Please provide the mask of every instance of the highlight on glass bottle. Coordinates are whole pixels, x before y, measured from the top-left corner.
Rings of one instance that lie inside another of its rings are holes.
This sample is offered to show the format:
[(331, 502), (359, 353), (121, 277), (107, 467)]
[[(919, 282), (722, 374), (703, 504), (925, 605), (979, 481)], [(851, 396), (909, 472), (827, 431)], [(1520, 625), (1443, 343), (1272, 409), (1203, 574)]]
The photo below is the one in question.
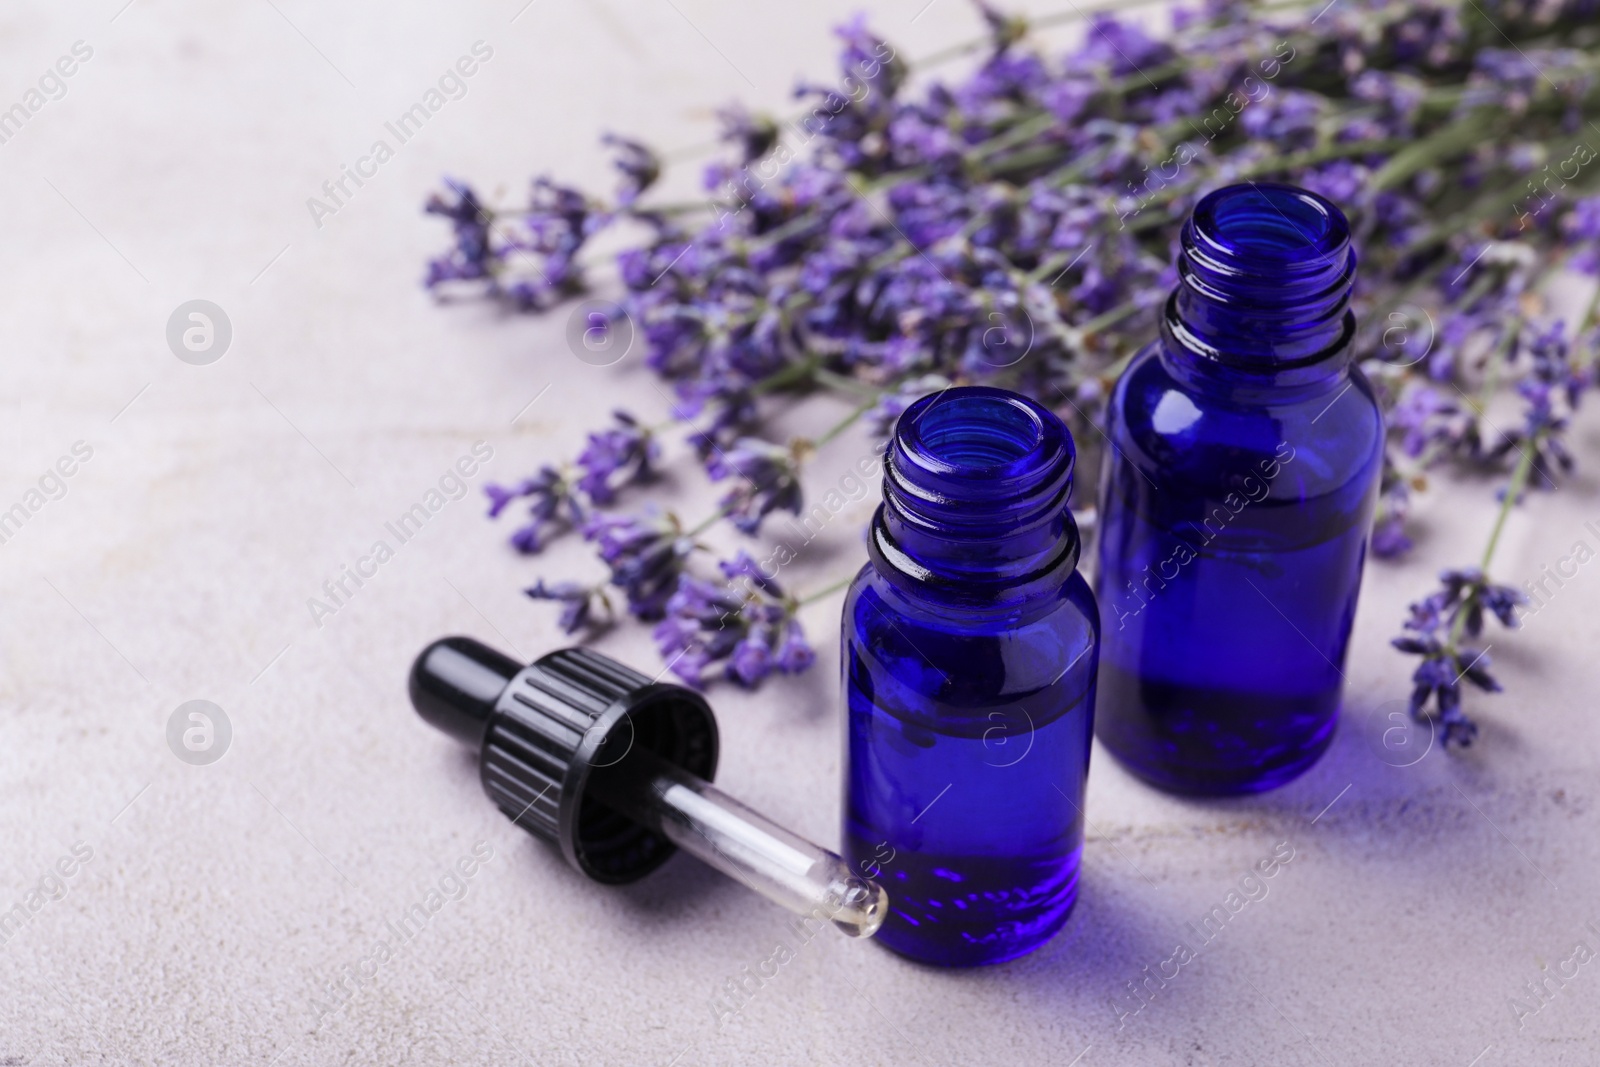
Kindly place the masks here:
[(855, 870), (885, 885), (891, 900), (878, 942), (913, 959), (949, 966), (994, 963), (1021, 955), (1041, 946), (1064, 924), (1076, 899), (1083, 834), (1083, 804), (1091, 738), (1099, 623), (1092, 592), (1077, 571), (1080, 537), (1068, 506), (1075, 456), (1071, 435), (1056, 416), (1030, 399), (999, 389), (963, 386), (920, 399), (901, 416), (885, 458), (884, 497), (869, 530), (869, 559), (845, 598), (842, 640), (846, 713), (843, 853)]
[(1109, 401), (1096, 585), (1105, 627), (1096, 716), (1098, 737), (1133, 773), (1162, 788), (1195, 795), (1252, 792), (1284, 784), (1312, 765), (1331, 741), (1342, 696), (1343, 670), (1381, 469), (1383, 424), (1372, 389), (1349, 359), (1355, 320), (1348, 307), (1356, 263), (1347, 222), (1337, 207), (1317, 195), (1287, 185), (1251, 184), (1223, 188), (1201, 199), (1182, 231), (1178, 284), (1166, 305), (1159, 337), (1130, 363)]
[(644, 877), (680, 849), (790, 911), (832, 925), (853, 938), (877, 933), (889, 905), (885, 889), (834, 854), (777, 825), (710, 784), (718, 759), (718, 731), (710, 707), (697, 692), (657, 682), (591, 649), (559, 649), (526, 666), (468, 637), (450, 637), (434, 642), (416, 658), (409, 681), (412, 703), (424, 720), (478, 750), (480, 777), (486, 793), (516, 825), (556, 844), (571, 865), (599, 883), (622, 884)]

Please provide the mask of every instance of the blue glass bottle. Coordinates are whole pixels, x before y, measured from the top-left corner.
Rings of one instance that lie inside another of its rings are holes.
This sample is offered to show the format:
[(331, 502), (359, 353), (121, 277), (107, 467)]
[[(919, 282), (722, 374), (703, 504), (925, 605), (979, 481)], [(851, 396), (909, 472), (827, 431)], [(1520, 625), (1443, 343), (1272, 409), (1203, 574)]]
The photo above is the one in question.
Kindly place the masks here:
[(1332, 738), (1341, 697), (1344, 662), (1382, 466), (1383, 422), (1373, 391), (1349, 358), (1355, 319), (1348, 307), (1355, 267), (1348, 225), (1340, 210), (1323, 198), (1288, 185), (1230, 185), (1203, 198), (1182, 230), (1178, 284), (1165, 307), (1159, 339), (1132, 360), (1111, 396), (1096, 587), (1106, 627), (1097, 705), (1098, 737), (1136, 775), (1164, 789), (1191, 794), (1247, 793), (1281, 786), (1315, 763)]
[(922, 398), (901, 416), (885, 460), (884, 499), (869, 529), (869, 562), (857, 576), (845, 602), (842, 642), (847, 721), (845, 735), (844, 855), (859, 872), (881, 881), (890, 895), (890, 912), (876, 939), (902, 955), (933, 964), (959, 966), (999, 962), (1037, 949), (1061, 927), (1075, 902), (1083, 834), (1082, 812), (1091, 738), (1099, 623), (1092, 592), (1077, 572), (1080, 537), (1067, 505), (1076, 451), (1060, 419), (1030, 400), (1003, 390), (965, 386)]

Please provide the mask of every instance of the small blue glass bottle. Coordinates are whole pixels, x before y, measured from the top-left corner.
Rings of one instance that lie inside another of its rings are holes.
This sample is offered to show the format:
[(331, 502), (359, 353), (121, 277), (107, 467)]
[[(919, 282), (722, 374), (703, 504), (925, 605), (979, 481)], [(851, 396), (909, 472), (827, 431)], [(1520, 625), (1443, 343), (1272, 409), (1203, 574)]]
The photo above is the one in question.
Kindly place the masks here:
[(1076, 450), (1062, 421), (1036, 403), (1000, 389), (963, 386), (920, 399), (901, 416), (885, 459), (884, 497), (869, 530), (869, 562), (857, 576), (845, 602), (842, 641), (846, 707), (843, 853), (858, 872), (883, 882), (891, 908), (876, 940), (903, 955), (937, 965), (962, 966), (1004, 961), (1038, 948), (1062, 926), (1076, 900), (1100, 623), (1092, 593), (1077, 569), (1080, 537), (1068, 506)]
[(1348, 306), (1356, 266), (1347, 221), (1333, 203), (1293, 186), (1253, 184), (1226, 187), (1203, 198), (1182, 230), (1178, 284), (1165, 307), (1159, 339), (1133, 359), (1110, 398), (1096, 587), (1106, 626), (1097, 705), (1098, 737), (1133, 773), (1164, 789), (1191, 794), (1242, 794), (1280, 786), (1312, 765), (1331, 741), (1341, 697), (1344, 662), (1381, 471), (1384, 424), (1371, 388), (1349, 357), (1355, 319)]

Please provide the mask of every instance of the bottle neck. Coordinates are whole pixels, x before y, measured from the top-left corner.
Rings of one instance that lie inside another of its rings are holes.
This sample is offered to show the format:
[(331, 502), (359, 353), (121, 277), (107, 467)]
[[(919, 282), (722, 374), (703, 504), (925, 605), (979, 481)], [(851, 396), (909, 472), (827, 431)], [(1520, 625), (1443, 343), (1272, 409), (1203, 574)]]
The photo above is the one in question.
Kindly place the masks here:
[(1069, 432), (1056, 416), (1033, 401), (996, 388), (966, 387), (946, 390), (916, 402), (900, 419), (885, 459), (884, 498), (869, 530), (869, 553), (878, 572), (902, 590), (917, 595), (972, 604), (1010, 604), (1059, 589), (1076, 568), (1080, 537), (1068, 506), (1076, 453)]
[(1289, 186), (1259, 183), (1226, 187), (1205, 197), (1183, 227), (1177, 263), (1179, 282), (1166, 303), (1161, 325), (1163, 354), (1170, 369), (1181, 377), (1251, 386), (1308, 385), (1344, 376), (1348, 368), (1355, 322), (1349, 307), (1356, 263), (1347, 222), (1335, 206), (1317, 195)]

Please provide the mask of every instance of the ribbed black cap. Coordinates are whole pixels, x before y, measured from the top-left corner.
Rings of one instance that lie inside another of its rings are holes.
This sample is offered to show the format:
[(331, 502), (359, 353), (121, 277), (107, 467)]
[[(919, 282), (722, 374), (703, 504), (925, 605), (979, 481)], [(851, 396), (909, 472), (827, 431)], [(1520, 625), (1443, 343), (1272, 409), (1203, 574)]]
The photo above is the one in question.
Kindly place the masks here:
[(521, 669), (500, 653), (470, 638), (454, 637), (435, 642), (418, 657), (411, 674), (411, 697), (421, 717), (447, 733), (481, 747), (480, 774), (486, 792), (509, 818), (530, 832), (557, 843), (568, 862), (592, 878), (605, 883), (631, 882), (657, 868), (675, 849), (661, 834), (622, 816), (585, 794), (591, 770), (619, 763), (636, 745), (709, 782), (715, 775), (719, 736), (711, 709), (697, 693), (677, 685), (660, 684), (604, 655), (581, 647), (556, 651)]

